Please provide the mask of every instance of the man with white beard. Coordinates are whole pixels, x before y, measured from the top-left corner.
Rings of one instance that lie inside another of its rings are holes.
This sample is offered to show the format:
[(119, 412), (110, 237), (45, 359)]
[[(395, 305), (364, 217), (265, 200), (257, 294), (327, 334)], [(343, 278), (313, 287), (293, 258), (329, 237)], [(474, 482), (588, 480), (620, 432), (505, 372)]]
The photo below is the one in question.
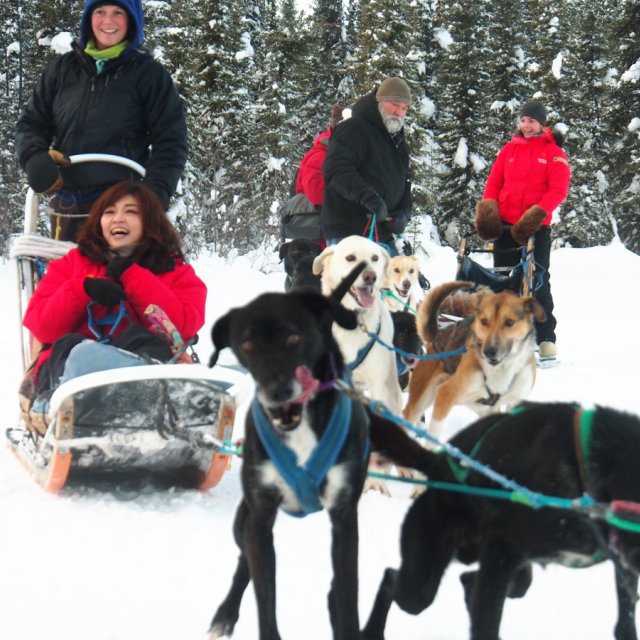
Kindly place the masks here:
[(397, 254), (392, 235), (402, 233), (411, 216), (411, 184), (409, 178), (409, 154), (404, 135), (404, 121), (411, 102), (411, 93), (407, 82), (399, 77), (389, 77), (371, 92), (358, 100), (352, 109), (352, 115), (335, 127), (323, 166), (325, 185), (324, 201), (321, 212), (321, 225), (327, 244), (333, 244), (350, 235), (365, 235), (385, 244), (393, 256)]

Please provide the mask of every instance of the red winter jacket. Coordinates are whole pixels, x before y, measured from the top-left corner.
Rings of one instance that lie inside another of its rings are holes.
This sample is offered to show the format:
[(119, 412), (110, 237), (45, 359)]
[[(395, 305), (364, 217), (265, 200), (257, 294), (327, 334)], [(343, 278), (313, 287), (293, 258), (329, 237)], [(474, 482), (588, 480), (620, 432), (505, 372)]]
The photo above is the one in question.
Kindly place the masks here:
[[(24, 317), (23, 323), (42, 344), (50, 344), (67, 333), (80, 333), (95, 339), (88, 326), (87, 305), (91, 300), (84, 290), (83, 285), (86, 276), (105, 277), (105, 265), (94, 263), (77, 249), (73, 249), (64, 257), (53, 261), (49, 264), (45, 275), (38, 285), (30, 301)], [(152, 303), (162, 308), (185, 340), (192, 338), (204, 324), (207, 288), (194, 270), (180, 259), (176, 259), (175, 270), (157, 275), (135, 263), (121, 275), (120, 280), (127, 297), (125, 304), (132, 322), (143, 324), (144, 310)], [(108, 308), (95, 303), (92, 308), (94, 319), (108, 315)], [(41, 355), (35, 369), (36, 376), (43, 363), (50, 357), (50, 345)], [(123, 321), (115, 332), (115, 336), (130, 324)]]
[(304, 193), (307, 197), (314, 205), (319, 206), (323, 203), (324, 195), (324, 179), (322, 171), (322, 167), (327, 151), (330, 135), (331, 137), (331, 127), (327, 131), (322, 133), (315, 138), (313, 145), (309, 151), (302, 158), (296, 182), (296, 193)]
[(525, 211), (533, 205), (538, 205), (548, 213), (542, 225), (550, 225), (552, 213), (567, 196), (570, 180), (570, 170), (567, 158), (561, 147), (557, 144), (552, 132), (546, 127), (541, 136), (527, 139), (517, 133), (500, 151), (490, 172), (482, 198), (498, 200), (501, 219), (510, 224), (517, 222)]

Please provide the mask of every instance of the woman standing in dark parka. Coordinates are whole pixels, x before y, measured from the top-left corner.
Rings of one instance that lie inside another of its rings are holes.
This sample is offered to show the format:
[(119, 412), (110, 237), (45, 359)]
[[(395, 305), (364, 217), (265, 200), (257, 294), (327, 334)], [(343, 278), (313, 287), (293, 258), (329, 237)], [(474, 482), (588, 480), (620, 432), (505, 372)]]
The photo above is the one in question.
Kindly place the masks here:
[(87, 213), (91, 205), (106, 188), (122, 179), (139, 179), (135, 171), (118, 165), (96, 162), (68, 165), (67, 156), (88, 153), (116, 154), (136, 161), (146, 168), (145, 183), (152, 188), (166, 209), (175, 190), (187, 158), (187, 131), (180, 98), (169, 74), (152, 56), (139, 48), (143, 39), (143, 14), (141, 0), (87, 0), (80, 24), (80, 42), (72, 44), (72, 51), (53, 59), (39, 80), (17, 124), (16, 147), (19, 162), (26, 172), (29, 185), (38, 193), (53, 194), (52, 209), (60, 215), (53, 218), (54, 237), (67, 240), (75, 239)]

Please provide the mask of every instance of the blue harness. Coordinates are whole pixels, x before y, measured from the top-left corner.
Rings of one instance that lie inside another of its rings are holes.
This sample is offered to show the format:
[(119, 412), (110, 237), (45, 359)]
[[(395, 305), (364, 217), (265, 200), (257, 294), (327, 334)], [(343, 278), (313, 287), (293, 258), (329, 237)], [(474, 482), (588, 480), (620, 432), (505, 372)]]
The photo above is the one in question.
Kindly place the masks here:
[(281, 441), (267, 417), (263, 408), (254, 396), (251, 406), (252, 416), (261, 442), (280, 474), (296, 495), (300, 508), (299, 512), (286, 512), (299, 518), (323, 509), (317, 493), (329, 470), (333, 465), (343, 447), (350, 427), (352, 411), (352, 400), (341, 392), (333, 409), (327, 428), (304, 466), (298, 465), (296, 453)]
[(348, 368), (351, 373), (359, 366), (360, 366), (365, 359), (368, 355), (380, 334), (382, 321), (380, 319), (377, 329), (375, 333), (367, 332), (370, 337), (369, 341), (358, 351), (355, 358), (352, 362), (348, 364)]

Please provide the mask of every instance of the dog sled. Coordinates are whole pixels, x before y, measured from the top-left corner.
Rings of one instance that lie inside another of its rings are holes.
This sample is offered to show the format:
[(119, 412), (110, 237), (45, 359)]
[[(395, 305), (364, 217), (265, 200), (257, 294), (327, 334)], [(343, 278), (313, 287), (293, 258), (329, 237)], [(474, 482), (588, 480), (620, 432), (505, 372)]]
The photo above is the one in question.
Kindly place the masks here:
[(519, 260), (514, 267), (488, 267), (484, 266), (472, 258), (471, 254), (487, 255), (499, 251), (492, 247), (471, 249), (464, 238), (462, 239), (457, 259), (458, 263), (456, 275), (456, 281), (470, 281), (479, 286), (487, 286), (496, 293), (507, 290), (511, 290), (522, 296), (532, 295), (539, 286), (542, 276), (541, 270), (534, 260), (533, 255), (533, 237), (530, 237), (526, 245), (518, 248), (503, 250), (518, 255)]
[[(132, 354), (129, 366), (88, 372), (64, 382), (46, 397), (30, 396), (28, 370), (40, 346), (20, 323), (24, 377), (20, 392), (20, 415), (18, 427), (6, 429), (8, 445), (41, 486), (51, 492), (60, 491), (71, 477), (112, 476), (158, 475), (174, 484), (205, 490), (218, 484), (230, 465), (230, 441), (233, 431), (236, 408), (248, 391), (248, 376), (237, 368), (219, 365), (211, 369), (198, 362), (194, 352), (188, 353), (176, 331), (173, 335), (176, 356), (170, 364), (152, 364)], [(13, 239), (11, 254), (17, 265), (19, 317), (23, 317), (27, 305), (50, 260), (64, 256), (74, 245), (38, 235), (38, 197), (29, 188), (25, 206), (24, 234)], [(113, 162), (127, 166), (144, 176), (144, 168), (128, 159), (100, 154), (84, 154), (70, 157), (71, 163), (92, 161)], [(156, 308), (148, 310), (157, 321), (153, 329), (163, 326), (167, 336), (172, 337), (168, 319)]]

